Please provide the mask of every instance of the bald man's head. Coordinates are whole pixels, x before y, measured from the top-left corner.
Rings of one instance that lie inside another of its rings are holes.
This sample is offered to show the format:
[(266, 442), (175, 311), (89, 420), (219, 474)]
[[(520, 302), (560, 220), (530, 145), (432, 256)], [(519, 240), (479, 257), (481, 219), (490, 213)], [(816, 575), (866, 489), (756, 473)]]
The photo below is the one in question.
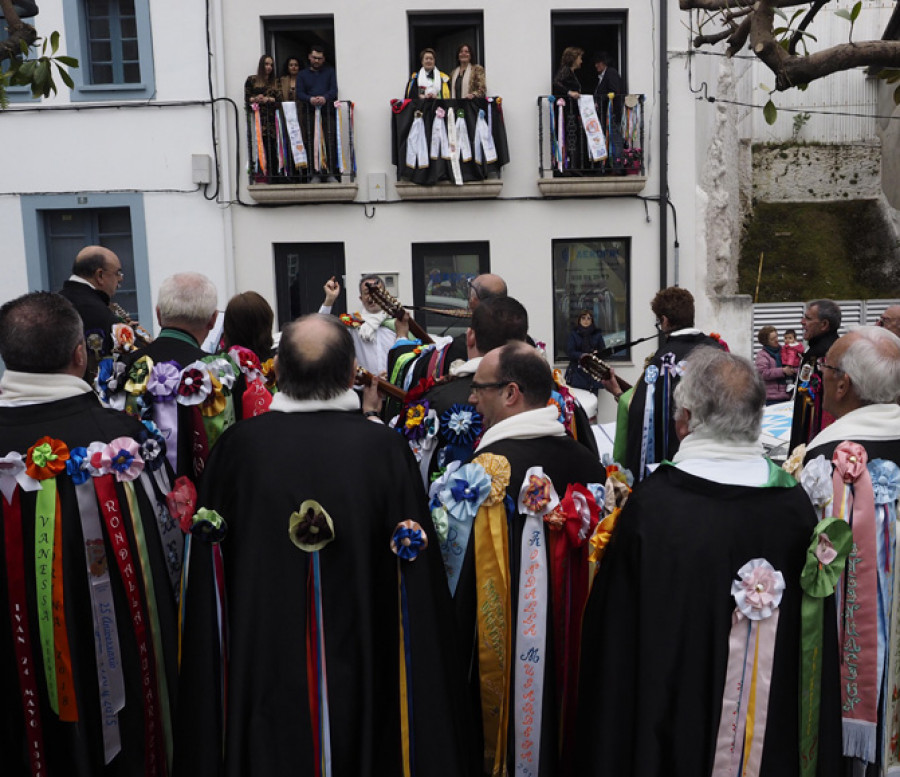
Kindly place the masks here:
[(294, 399), (331, 399), (345, 392), (353, 384), (355, 365), (355, 352), (352, 339), (346, 327), (332, 316), (313, 314), (301, 318), (287, 325), (283, 331), (279, 346), (276, 367), (279, 391)]
[(878, 320), (878, 325), (883, 327), (900, 337), (900, 304), (889, 306)]
[(114, 252), (104, 247), (93, 245), (84, 247), (76, 256), (72, 270), (72, 274), (84, 279), (96, 288), (105, 293), (111, 298), (115, 293), (123, 277), (121, 262)]
[(469, 283), (469, 308), (474, 311), (481, 302), (485, 300), (506, 297), (508, 293), (506, 282), (498, 275), (487, 273), (476, 277)]

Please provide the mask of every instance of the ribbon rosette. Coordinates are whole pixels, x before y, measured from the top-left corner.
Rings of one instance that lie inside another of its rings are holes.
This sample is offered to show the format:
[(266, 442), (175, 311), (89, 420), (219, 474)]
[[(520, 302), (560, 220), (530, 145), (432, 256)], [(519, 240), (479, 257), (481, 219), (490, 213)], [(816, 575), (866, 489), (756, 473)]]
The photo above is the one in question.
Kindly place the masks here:
[(765, 559), (757, 558), (748, 562), (738, 570), (738, 579), (733, 581), (731, 591), (739, 611), (749, 620), (757, 621), (769, 618), (780, 604), (785, 585), (782, 573), (778, 571)]
[(66, 464), (66, 471), (75, 485), (80, 485), (86, 482), (91, 476), (91, 470), (88, 455), (88, 450), (84, 447), (77, 447), (69, 450), (69, 458)]
[(113, 440), (103, 449), (101, 456), (101, 463), (104, 470), (114, 473), (117, 481), (122, 482), (132, 481), (138, 477), (144, 468), (144, 463), (141, 457), (138, 443), (130, 437), (121, 437)]
[(561, 501), (558, 510), (564, 516), (565, 522), (564, 527), (569, 539), (570, 547), (579, 547), (585, 543), (590, 536), (598, 520), (600, 509), (590, 490), (581, 484), (573, 483), (568, 486), (565, 495)]
[(201, 404), (200, 408), (202, 415), (209, 418), (213, 418), (221, 414), (227, 408), (227, 400), (223, 389), (223, 385), (218, 378), (213, 372), (208, 372), (210, 387), (210, 392)]
[(492, 491), (492, 483), (491, 479), (483, 467), (478, 463), (473, 462), (460, 467), (447, 477), (446, 483), (439, 493), (438, 497), (440, 502), (451, 516), (456, 520), (462, 522), (469, 522), (473, 521), (480, 505)]
[(819, 522), (814, 529), (807, 551), (806, 561), (801, 573), (800, 584), (803, 591), (814, 598), (821, 599), (832, 594), (844, 569), (846, 559), (851, 549), (853, 540), (851, 527), (848, 523), (836, 517), (829, 517)]
[(238, 367), (245, 376), (249, 383), (262, 377), (262, 369), (260, 361), (257, 355), (251, 350), (242, 346), (231, 346), (228, 352), (229, 357), (236, 363)]
[(147, 390), (156, 400), (167, 401), (175, 399), (181, 379), (181, 369), (175, 361), (167, 361), (152, 365), (147, 383)]
[(217, 378), (220, 384), (225, 388), (230, 390), (236, 380), (237, 374), (234, 364), (228, 357), (218, 356), (208, 357), (205, 362), (212, 377)]
[(552, 500), (553, 494), (553, 487), (549, 477), (531, 474), (523, 485), (523, 489), (520, 498), (520, 511), (535, 514), (542, 513)]
[(184, 533), (188, 533), (192, 530), (197, 498), (196, 488), (190, 479), (185, 476), (181, 476), (176, 479), (173, 489), (166, 496), (166, 504), (170, 514), (179, 524)]
[(108, 463), (104, 464), (104, 453), (108, 444), (101, 442), (92, 442), (87, 448), (87, 466), (90, 472), (91, 476), (96, 477), (110, 473)]
[(412, 561), (416, 559), (420, 551), (425, 550), (428, 545), (427, 535), (417, 522), (410, 520), (399, 522), (391, 538), (390, 546), (393, 552), (401, 559)]
[(125, 371), (125, 365), (121, 362), (108, 358), (103, 358), (98, 365), (98, 371), (95, 381), (95, 386), (99, 395), (103, 401), (109, 402), (112, 395), (116, 393), (120, 387), (121, 378)]
[(441, 415), (441, 431), (450, 444), (455, 445), (470, 446), (482, 431), (483, 423), (481, 414), (470, 405), (456, 403)]
[(119, 352), (123, 353), (127, 353), (135, 349), (135, 337), (134, 332), (131, 327), (124, 323), (117, 323), (112, 326), (112, 334), (114, 349)]
[(265, 380), (266, 388), (271, 391), (275, 390), (277, 383), (277, 377), (274, 365), (274, 358), (270, 358), (262, 363), (261, 368), (263, 376)]
[(483, 504), (490, 507), (503, 501), (510, 481), (511, 469), (509, 462), (505, 457), (494, 454), (484, 453), (475, 458), (472, 463), (481, 465), (491, 480), (491, 489), (489, 494), (484, 500)]
[(196, 361), (183, 370), (177, 390), (177, 401), (182, 404), (190, 406), (202, 404), (212, 391), (212, 382), (206, 364), (201, 361)]
[(799, 482), (803, 469), (803, 464), (806, 454), (806, 444), (802, 443), (793, 450), (788, 458), (782, 465), (782, 469), (790, 474)]
[(191, 534), (213, 544), (220, 543), (227, 533), (227, 525), (224, 519), (217, 511), (205, 508), (201, 508), (196, 511), (194, 516), (191, 530)]
[(857, 443), (846, 441), (838, 445), (833, 452), (832, 461), (835, 468), (834, 474), (838, 475), (844, 483), (856, 481), (866, 468), (868, 457), (865, 449)]
[(0, 458), (0, 491), (5, 497), (7, 502), (11, 504), (13, 493), (17, 483), (24, 491), (35, 491), (40, 489), (40, 484), (26, 473), (26, 464), (19, 452), (11, 452)]
[(28, 451), (26, 457), (26, 473), (35, 480), (41, 480), (52, 478), (65, 471), (69, 453), (68, 449), (64, 442), (46, 436), (39, 439)]
[(400, 431), (406, 438), (413, 441), (418, 440), (426, 436), (428, 432), (426, 420), (429, 414), (429, 404), (427, 400), (422, 400), (424, 401), (406, 406), (401, 414)]
[(832, 465), (824, 456), (820, 455), (808, 463), (802, 469), (799, 476), (799, 482), (809, 497), (817, 512), (825, 508), (833, 500)]
[(881, 459), (871, 461), (869, 467), (873, 488), (874, 496), (876, 505), (889, 504), (897, 500), (900, 489), (900, 468), (892, 461)]
[(450, 477), (461, 467), (461, 461), (451, 461), (446, 468), (431, 484), (429, 488), (430, 509), (436, 535), (440, 543), (444, 543), (448, 540), (449, 524), (448, 512), (440, 500), (440, 492), (447, 486)]
[(353, 314), (344, 313), (339, 316), (339, 320), (346, 326), (354, 328), (358, 328), (362, 325), (363, 321), (359, 313), (357, 311)]
[(145, 428), (141, 432), (138, 438), (140, 455), (148, 469), (154, 471), (162, 467), (165, 459), (166, 445), (165, 440), (156, 424), (148, 419), (142, 422)]
[(134, 395), (143, 395), (147, 389), (151, 371), (153, 367), (153, 362), (151, 358), (147, 356), (143, 356), (135, 361), (128, 373), (128, 378), (125, 384), (124, 388), (127, 393)]
[(307, 552), (313, 552), (321, 550), (335, 538), (335, 534), (333, 520), (321, 505), (314, 500), (305, 500), (301, 505), (299, 510), (291, 514), (289, 521), (289, 535), (292, 542), (299, 548)]

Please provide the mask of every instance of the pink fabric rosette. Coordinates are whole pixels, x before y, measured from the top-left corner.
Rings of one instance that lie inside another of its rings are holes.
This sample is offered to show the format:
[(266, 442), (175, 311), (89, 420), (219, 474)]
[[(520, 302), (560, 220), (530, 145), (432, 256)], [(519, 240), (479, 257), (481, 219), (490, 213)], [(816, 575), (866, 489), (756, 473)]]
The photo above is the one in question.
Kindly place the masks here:
[(101, 453), (101, 462), (105, 471), (114, 473), (117, 481), (122, 482), (129, 482), (139, 477), (144, 467), (144, 462), (140, 455), (140, 446), (134, 439), (127, 437), (119, 437), (110, 442)]

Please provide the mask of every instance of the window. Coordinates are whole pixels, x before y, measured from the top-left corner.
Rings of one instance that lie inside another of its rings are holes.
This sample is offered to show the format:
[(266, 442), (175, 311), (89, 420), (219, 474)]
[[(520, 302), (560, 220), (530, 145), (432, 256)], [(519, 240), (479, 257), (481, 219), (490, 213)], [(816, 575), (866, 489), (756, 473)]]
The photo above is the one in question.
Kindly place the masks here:
[(551, 13), (552, 37), (552, 59), (550, 71), (551, 81), (559, 68), (563, 51), (568, 47), (581, 48), (585, 52), (582, 67), (575, 71), (585, 94), (592, 94), (599, 78), (590, 58), (596, 52), (605, 51), (610, 57), (611, 66), (620, 73), (627, 90), (627, 12), (560, 11)]
[(150, 24), (149, 0), (63, 0), (68, 49), (70, 54), (79, 58), (80, 67), (70, 71), (76, 86), (72, 93), (72, 101), (115, 99), (150, 98), (155, 95), (155, 81)]
[[(630, 240), (626, 238), (553, 240), (554, 330), (554, 360), (567, 361), (567, 342), (581, 309), (592, 312), (596, 325), (602, 330), (606, 348), (621, 346), (630, 341), (628, 298), (630, 275)], [(604, 360), (630, 358), (630, 348), (623, 348), (604, 357)]]
[(425, 328), (441, 335), (454, 336), (464, 332), (469, 325), (469, 318), (445, 315), (421, 308), (445, 309), (459, 314), (468, 311), (468, 281), (476, 276), (490, 271), (489, 242), (471, 242), (443, 243), (417, 243), (412, 245), (414, 305), (418, 308), (414, 318)]
[[(335, 49), (334, 22), (332, 15), (283, 18), (263, 20), (264, 36), (266, 50), (275, 60), (276, 76), (286, 75), (286, 62), (289, 57), (296, 57), (300, 60), (301, 68), (309, 67), (308, 56), (313, 43), (324, 47), (326, 62), (337, 69), (337, 53)], [(255, 72), (257, 63), (252, 63), (247, 72)]]
[[(324, 298), (323, 285), (334, 276), (341, 284), (342, 290), (332, 309), (333, 314), (346, 313), (348, 294), (346, 287), (344, 243), (279, 243), (274, 245), (277, 310), (279, 328), (301, 315), (318, 312)], [(354, 287), (350, 292), (350, 298), (355, 302), (358, 295)]]
[(449, 75), (456, 66), (456, 51), (461, 44), (470, 45), (473, 64), (485, 65), (483, 30), (483, 13), (474, 11), (454, 13), (408, 13), (409, 41), (409, 74), (421, 68), (420, 53), (425, 47), (435, 49), (437, 68)]

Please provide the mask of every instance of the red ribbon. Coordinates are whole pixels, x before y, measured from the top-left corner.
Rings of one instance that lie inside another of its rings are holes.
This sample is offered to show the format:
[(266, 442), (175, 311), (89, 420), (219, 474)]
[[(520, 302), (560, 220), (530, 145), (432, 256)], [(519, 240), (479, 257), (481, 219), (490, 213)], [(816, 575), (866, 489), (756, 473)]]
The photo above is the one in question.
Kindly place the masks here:
[(259, 378), (248, 383), (247, 387), (242, 397), (242, 418), (248, 418), (257, 416), (268, 412), (270, 406), (272, 401), (272, 396)]
[(36, 679), (39, 663), (34, 660), (28, 616), (24, 563), (24, 548), (19, 488), (15, 488), (11, 504), (2, 498), (8, 594), (11, 625), (23, 707), (26, 741), (31, 767), (32, 777), (44, 777), (48, 774), (45, 760), (40, 705)]

